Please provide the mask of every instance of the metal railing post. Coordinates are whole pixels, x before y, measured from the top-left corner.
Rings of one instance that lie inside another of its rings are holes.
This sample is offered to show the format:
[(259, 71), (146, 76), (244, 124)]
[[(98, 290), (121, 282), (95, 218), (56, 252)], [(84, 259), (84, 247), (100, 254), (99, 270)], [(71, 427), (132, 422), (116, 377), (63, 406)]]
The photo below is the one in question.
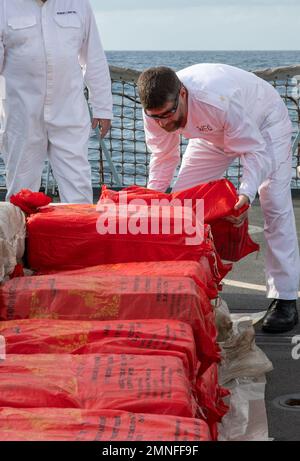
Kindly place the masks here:
[[(111, 155), (110, 154), (103, 139), (102, 140), (99, 127), (98, 125), (95, 131), (99, 142), (99, 144), (102, 149), (105, 156), (105, 158), (108, 164), (116, 185), (121, 188), (122, 186), (122, 182), (116, 169), (112, 161)], [(91, 120), (92, 122), (93, 117), (91, 108), (88, 103), (88, 107), (90, 115)]]

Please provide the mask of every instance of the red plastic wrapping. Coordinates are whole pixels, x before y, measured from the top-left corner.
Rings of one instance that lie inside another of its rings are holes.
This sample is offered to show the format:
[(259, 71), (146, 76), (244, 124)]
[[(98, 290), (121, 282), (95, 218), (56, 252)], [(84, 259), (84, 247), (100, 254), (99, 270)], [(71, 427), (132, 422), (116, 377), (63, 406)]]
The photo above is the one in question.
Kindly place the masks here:
[[(206, 241), (210, 238), (210, 229), (207, 225), (203, 232), (205, 241), (201, 240), (201, 229), (193, 234), (189, 233), (195, 225), (195, 215), (185, 218), (177, 216), (178, 208), (182, 215), (181, 207), (157, 207), (139, 206), (134, 217), (123, 215), (124, 208), (115, 206), (115, 210), (108, 206), (105, 214), (96, 211), (96, 205), (63, 205), (56, 207), (51, 206), (44, 208), (38, 213), (28, 218), (27, 223), (27, 257), (30, 268), (40, 272), (70, 270), (102, 264), (151, 261), (166, 261), (191, 260), (198, 261), (207, 249)], [(148, 227), (146, 233), (135, 233), (129, 229), (131, 223), (141, 220), (137, 216), (147, 216), (144, 221)], [(101, 234), (102, 224), (102, 219), (109, 221), (111, 228), (107, 233)], [(167, 220), (170, 228), (169, 234), (163, 233), (163, 229)], [(158, 226), (157, 233), (152, 232), (152, 219)], [(170, 213), (168, 220), (163, 219), (163, 213)]]
[(18, 206), (24, 212), (30, 215), (37, 212), (39, 208), (48, 205), (52, 202), (52, 199), (43, 193), (39, 192), (33, 192), (27, 189), (22, 189), (18, 194), (10, 196), (10, 202), (16, 206)]
[(167, 415), (162, 416), (153, 414), (131, 413), (122, 411), (110, 410), (92, 411), (76, 409), (58, 409), (48, 408), (46, 413), (44, 408), (40, 409), (28, 409), (0, 408), (0, 441), (7, 441), (125, 441), (207, 441), (211, 440), (210, 432), (206, 422), (200, 419), (176, 417)]
[(198, 356), (203, 370), (211, 363), (219, 359), (219, 349), (216, 343), (216, 331), (214, 313), (209, 299), (204, 291), (191, 278), (175, 277), (117, 275), (113, 276), (94, 273), (88, 273), (79, 276), (58, 274), (30, 277), (25, 277), (8, 281), (0, 287), (0, 320), (8, 320), (34, 318), (44, 318), (66, 320), (128, 320), (151, 319), (172, 319), (182, 321), (191, 325), (195, 338)]
[[(218, 289), (220, 289), (220, 283), (222, 279), (231, 269), (231, 264), (223, 264), (211, 246), (212, 242), (210, 239), (207, 239), (206, 247), (203, 251), (206, 256), (201, 256), (199, 262), (193, 261), (179, 261), (175, 263), (172, 261), (164, 261), (133, 263), (107, 264), (89, 267), (72, 271), (63, 271), (58, 273), (61, 275), (71, 275), (78, 276), (82, 274), (86, 275), (90, 273), (95, 274), (111, 275), (112, 276), (119, 275), (148, 276), (179, 277), (192, 278), (198, 286), (204, 290), (210, 299), (215, 299), (218, 295)], [(50, 271), (46, 274), (52, 274), (57, 273), (56, 271)], [(41, 273), (37, 275), (45, 275), (45, 273)]]
[(220, 422), (229, 409), (229, 407), (224, 403), (223, 398), (231, 393), (228, 390), (219, 386), (218, 381), (218, 368), (217, 364), (213, 364), (201, 375), (199, 375), (197, 382), (196, 391), (198, 398), (198, 403), (203, 410), (208, 423), (211, 429), (211, 433), (213, 440), (217, 440), (218, 435), (217, 428), (217, 423)]
[(168, 355), (177, 357), (181, 359), (191, 381), (195, 380), (199, 366), (192, 329), (188, 324), (173, 320), (154, 320), (130, 321), (126, 320), (106, 322), (90, 321), (64, 321), (44, 319), (30, 319), (4, 322), (0, 322), (0, 335), (5, 338), (7, 354), (57, 354), (61, 353), (80, 354), (91, 354), (100, 353), (144, 355)]
[(120, 192), (116, 192), (108, 189), (104, 185), (99, 202), (105, 204), (108, 200), (117, 203), (121, 200), (125, 201), (124, 197), (126, 196), (129, 204), (133, 200), (140, 198), (149, 204), (155, 199), (171, 201), (178, 199), (182, 204), (184, 200), (189, 199), (193, 201), (193, 206), (195, 207), (197, 199), (204, 199), (204, 222), (211, 225), (212, 232), (216, 248), (221, 258), (236, 262), (250, 253), (259, 250), (259, 245), (253, 242), (248, 232), (248, 221), (246, 220), (242, 226), (238, 228), (222, 218), (232, 215), (237, 216), (245, 211), (248, 207), (244, 207), (238, 211), (234, 211), (234, 207), (238, 199), (238, 194), (233, 184), (225, 179), (223, 179), (199, 185), (189, 189), (168, 194), (155, 191), (136, 186), (132, 186)]
[(168, 356), (160, 356), (112, 354), (78, 355), (51, 354), (42, 355), (8, 355), (5, 361), (0, 364), (0, 406), (18, 408), (75, 408), (95, 410), (109, 409), (129, 411), (139, 413), (165, 414), (188, 417), (195, 417), (198, 412), (198, 407), (192, 393), (192, 389), (180, 358)]
[(14, 270), (9, 276), (10, 280), (11, 279), (18, 277), (23, 277), (24, 275), (24, 268), (22, 264), (17, 264), (14, 269)]

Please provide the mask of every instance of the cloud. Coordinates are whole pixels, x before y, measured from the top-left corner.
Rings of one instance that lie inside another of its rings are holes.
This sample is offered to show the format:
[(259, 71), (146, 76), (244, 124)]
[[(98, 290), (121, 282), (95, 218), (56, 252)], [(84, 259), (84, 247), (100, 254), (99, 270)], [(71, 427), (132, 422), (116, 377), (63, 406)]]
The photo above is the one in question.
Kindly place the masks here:
[(162, 9), (166, 10), (179, 9), (188, 9), (192, 7), (215, 7), (223, 9), (228, 7), (245, 8), (249, 11), (254, 7), (274, 7), (274, 5), (280, 5), (285, 8), (295, 7), (299, 7), (299, 0), (273, 0), (150, 0), (111, 0), (104, 2), (101, 0), (90, 0), (93, 7), (94, 11), (119, 11), (142, 10), (151, 10)]
[(300, 49), (294, 31), (300, 28), (300, 4), (298, 8), (298, 15), (281, 5), (273, 5), (271, 14), (268, 6), (248, 9), (231, 7), (221, 8), (204, 7), (166, 10), (131, 10), (125, 11), (120, 15), (114, 11), (96, 12), (96, 16), (104, 46), (106, 50), (256, 50), (291, 50)]

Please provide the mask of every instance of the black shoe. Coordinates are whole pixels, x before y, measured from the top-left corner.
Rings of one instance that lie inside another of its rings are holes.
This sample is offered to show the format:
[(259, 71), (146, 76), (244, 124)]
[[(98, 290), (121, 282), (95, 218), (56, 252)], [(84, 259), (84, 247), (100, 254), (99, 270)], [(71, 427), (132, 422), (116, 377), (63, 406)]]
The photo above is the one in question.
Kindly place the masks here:
[(296, 303), (296, 300), (288, 300), (274, 299), (270, 305), (267, 312), (262, 324), (262, 330), (266, 332), (273, 333), (277, 333), (286, 332), (292, 329), (298, 322), (298, 315)]

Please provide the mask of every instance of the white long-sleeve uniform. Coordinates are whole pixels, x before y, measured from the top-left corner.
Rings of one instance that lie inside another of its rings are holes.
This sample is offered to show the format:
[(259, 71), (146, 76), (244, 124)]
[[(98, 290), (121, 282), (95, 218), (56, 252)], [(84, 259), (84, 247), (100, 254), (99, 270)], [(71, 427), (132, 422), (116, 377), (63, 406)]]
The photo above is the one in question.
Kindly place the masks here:
[(231, 66), (220, 64), (198, 64), (179, 71), (177, 75), (188, 91), (188, 116), (186, 126), (175, 132), (169, 133), (162, 129), (154, 119), (144, 116), (146, 140), (151, 152), (150, 169), (148, 187), (156, 190), (165, 191), (171, 182), (180, 159), (180, 135), (190, 140), (182, 161), (181, 167), (173, 190), (182, 190), (198, 184), (220, 178), (235, 158), (240, 157), (243, 165), (243, 174), (239, 191), (247, 195), (252, 203), (258, 190), (265, 219), (265, 236), (267, 241), (266, 272), (268, 298), (296, 299), (299, 283), (300, 264), (296, 230), (290, 190), (291, 168), (291, 139), (292, 127), (286, 107), (276, 90), (269, 84), (253, 74)]
[(48, 0), (44, 3), (38, 0), (0, 0), (0, 72), (6, 79), (5, 122), (6, 126), (1, 149), (6, 167), (7, 197), (24, 187), (35, 191), (39, 189), (41, 174), (45, 159), (49, 157), (54, 175), (58, 183), (61, 200), (68, 202), (92, 202), (91, 173), (87, 157), (88, 140), (90, 133), (90, 118), (84, 95), (84, 79), (90, 91), (90, 97), (94, 117), (112, 119), (112, 105), (111, 84), (108, 66), (101, 42), (92, 10), (88, 0)]

